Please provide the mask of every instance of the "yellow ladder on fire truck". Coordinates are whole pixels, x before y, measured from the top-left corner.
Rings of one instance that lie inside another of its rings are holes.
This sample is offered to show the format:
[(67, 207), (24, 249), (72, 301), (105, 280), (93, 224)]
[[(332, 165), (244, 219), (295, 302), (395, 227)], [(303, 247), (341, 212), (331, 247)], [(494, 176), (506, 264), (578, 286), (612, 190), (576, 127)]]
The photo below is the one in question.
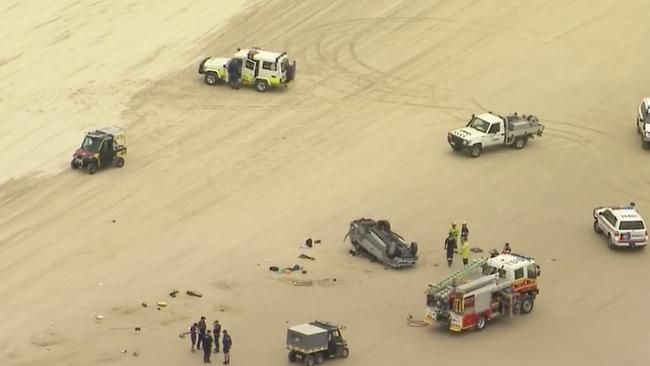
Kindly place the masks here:
[(458, 270), (439, 282), (434, 284), (429, 284), (429, 287), (435, 292), (437, 292), (453, 284), (454, 284), (455, 280), (462, 278), (468, 273), (475, 270), (482, 265), (488, 261), (484, 257), (479, 259), (475, 259), (469, 264)]

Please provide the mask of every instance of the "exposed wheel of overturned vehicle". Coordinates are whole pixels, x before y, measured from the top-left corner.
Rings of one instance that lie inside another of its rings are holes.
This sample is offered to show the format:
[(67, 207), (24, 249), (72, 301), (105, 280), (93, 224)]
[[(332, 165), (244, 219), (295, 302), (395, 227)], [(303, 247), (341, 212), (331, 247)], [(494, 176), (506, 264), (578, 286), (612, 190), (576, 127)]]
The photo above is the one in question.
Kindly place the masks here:
[(417, 255), (418, 249), (418, 244), (416, 242), (412, 242), (410, 245), (410, 249), (411, 253), (413, 256)]
[(378, 220), (377, 223), (378, 228), (381, 230), (391, 231), (391, 226), (389, 221), (387, 220)]

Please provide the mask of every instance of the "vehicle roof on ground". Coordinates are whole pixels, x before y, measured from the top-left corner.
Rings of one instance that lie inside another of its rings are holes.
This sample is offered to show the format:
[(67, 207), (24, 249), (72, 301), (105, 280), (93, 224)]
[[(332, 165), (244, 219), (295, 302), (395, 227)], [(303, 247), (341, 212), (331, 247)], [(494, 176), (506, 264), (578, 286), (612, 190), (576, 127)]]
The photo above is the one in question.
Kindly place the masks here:
[(488, 259), (488, 264), (493, 267), (500, 268), (505, 265), (510, 267), (515, 266), (522, 264), (529, 264), (533, 262), (534, 259), (514, 254), (501, 254), (493, 258)]
[(499, 117), (491, 113), (485, 113), (475, 116), (487, 122), (492, 123), (498, 123), (502, 121), (503, 120)]
[(100, 128), (95, 131), (93, 131), (89, 132), (90, 135), (94, 135), (97, 136), (103, 134), (107, 134), (115, 136), (119, 136), (125, 134), (125, 131), (120, 128), (116, 127), (103, 127), (105, 128)]
[[(275, 61), (282, 53), (267, 51), (259, 49), (255, 54), (254, 57), (255, 60), (270, 61)], [(236, 58), (241, 58), (246, 59), (250, 49), (240, 49), (235, 55)]]
[(611, 211), (614, 215), (619, 221), (632, 220), (642, 220), (642, 219), (638, 212), (634, 209), (626, 207), (614, 207), (609, 209), (611, 210)]
[(296, 325), (289, 328), (290, 330), (301, 334), (308, 335), (312, 335), (327, 332), (327, 330), (309, 323), (305, 323), (305, 324)]

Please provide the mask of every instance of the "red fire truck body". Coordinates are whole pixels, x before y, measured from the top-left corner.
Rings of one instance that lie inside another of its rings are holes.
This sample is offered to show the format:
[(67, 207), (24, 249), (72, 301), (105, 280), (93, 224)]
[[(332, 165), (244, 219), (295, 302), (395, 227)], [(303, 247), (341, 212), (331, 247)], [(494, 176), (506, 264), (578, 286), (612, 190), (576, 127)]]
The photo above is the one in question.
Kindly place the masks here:
[(533, 258), (515, 254), (504, 254), (491, 258), (479, 259), (436, 284), (429, 284), (430, 288), (426, 291), (427, 297), (427, 307), (425, 313), (425, 322), (432, 324), (436, 322), (445, 324), (453, 331), (460, 331), (475, 328), (482, 331), (488, 321), (499, 317), (506, 316), (512, 317), (532, 311), (536, 297), (539, 292), (537, 281), (540, 274), (540, 268), (535, 262)]

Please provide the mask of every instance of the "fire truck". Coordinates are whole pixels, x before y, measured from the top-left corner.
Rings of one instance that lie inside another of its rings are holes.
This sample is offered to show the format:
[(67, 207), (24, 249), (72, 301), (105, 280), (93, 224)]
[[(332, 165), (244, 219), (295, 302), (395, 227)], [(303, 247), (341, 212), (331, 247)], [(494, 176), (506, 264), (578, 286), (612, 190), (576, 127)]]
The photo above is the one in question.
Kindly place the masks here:
[(537, 280), (541, 272), (540, 267), (535, 262), (533, 258), (517, 254), (503, 254), (488, 258), (477, 259), (436, 284), (430, 284), (426, 292), (427, 302), (424, 321), (428, 324), (441, 323), (446, 325), (451, 331), (458, 332), (471, 329), (481, 330), (485, 328), (488, 321), (504, 316), (513, 317), (531, 312), (534, 306), (534, 302), (539, 292)]

